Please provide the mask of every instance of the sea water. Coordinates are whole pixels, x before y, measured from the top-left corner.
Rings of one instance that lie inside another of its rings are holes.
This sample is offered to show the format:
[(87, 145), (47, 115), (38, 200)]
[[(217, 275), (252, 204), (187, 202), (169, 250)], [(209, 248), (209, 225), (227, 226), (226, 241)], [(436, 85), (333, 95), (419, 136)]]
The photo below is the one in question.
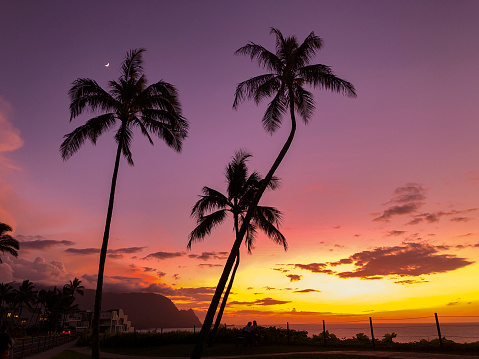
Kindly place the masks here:
[[(422, 339), (431, 340), (438, 338), (438, 331), (435, 323), (373, 323), (373, 331), (375, 339), (382, 339), (385, 334), (394, 332), (398, 335), (392, 341), (404, 343), (418, 341)], [(444, 323), (440, 325), (441, 336), (458, 343), (466, 343), (479, 341), (479, 323), (472, 323)], [(368, 322), (357, 323), (327, 324), (325, 326), (329, 333), (335, 334), (339, 339), (356, 337), (356, 334), (363, 333), (371, 339), (371, 330)], [(289, 329), (299, 330), (308, 332), (308, 336), (317, 335), (323, 332), (323, 324), (289, 324)], [(285, 325), (279, 325), (275, 327), (287, 328)]]
[[(385, 334), (397, 333), (397, 337), (393, 339), (394, 342), (405, 343), (419, 341), (423, 339), (428, 340), (438, 339), (438, 331), (435, 323), (373, 323), (373, 329), (374, 337), (379, 340), (383, 338)], [(467, 343), (479, 341), (479, 323), (475, 322), (469, 322), (467, 323), (444, 323), (440, 325), (441, 336), (458, 343)], [(337, 323), (325, 324), (326, 330), (335, 335), (340, 339), (356, 337), (356, 334), (363, 333), (371, 339), (371, 330), (368, 322), (354, 323)], [(323, 332), (323, 324), (298, 324), (290, 323), (289, 328), (295, 330), (308, 332), (308, 336), (318, 335)], [(154, 331), (158, 332), (181, 331), (199, 332), (201, 327), (195, 328), (159, 328), (140, 331)], [(263, 325), (266, 327), (287, 328), (287, 324), (278, 324), (276, 325)], [(240, 329), (244, 326), (231, 325), (227, 325), (228, 328), (235, 327)]]

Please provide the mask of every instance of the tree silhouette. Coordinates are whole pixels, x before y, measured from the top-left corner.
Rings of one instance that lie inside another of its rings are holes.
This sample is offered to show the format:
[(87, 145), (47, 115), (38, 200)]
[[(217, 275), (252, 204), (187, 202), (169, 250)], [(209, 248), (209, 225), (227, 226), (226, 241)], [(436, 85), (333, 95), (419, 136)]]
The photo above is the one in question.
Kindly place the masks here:
[(34, 290), (35, 288), (34, 284), (28, 280), (24, 280), (18, 289), (14, 290), (14, 298), (15, 302), (18, 307), (19, 311), (18, 318), (18, 324), (21, 324), (23, 308), (28, 307), (26, 308), (31, 308), (34, 303), (36, 302), (37, 298), (37, 291)]
[[(18, 255), (19, 245), (18, 241), (6, 233), (7, 232), (11, 232), (12, 228), (8, 225), (4, 223), (0, 222), (0, 251), (3, 253), (7, 253), (15, 257), (19, 256)], [(0, 259), (0, 265), (2, 262), (1, 257)]]
[(302, 86), (306, 84), (318, 88), (344, 94), (350, 97), (356, 97), (355, 87), (350, 83), (334, 75), (330, 67), (322, 64), (309, 65), (317, 50), (321, 49), (323, 44), (322, 39), (311, 32), (300, 45), (295, 36), (284, 37), (278, 29), (272, 28), (271, 32), (276, 38), (276, 50), (274, 54), (262, 46), (251, 42), (237, 50), (235, 54), (248, 56), (270, 72), (242, 82), (237, 85), (233, 107), (237, 109), (240, 103), (247, 99), (253, 99), (258, 105), (263, 99), (273, 97), (266, 110), (262, 120), (264, 128), (271, 133), (280, 127), (283, 116), (289, 110), (291, 122), (291, 131), (285, 143), (265, 178), (264, 182), (257, 192), (254, 200), (245, 218), (226, 263), (205, 318), (201, 331), (191, 357), (193, 359), (200, 358), (206, 338), (211, 327), (217, 307), (236, 257), (237, 250), (241, 244), (254, 210), (269, 182), (285, 156), (293, 140), (296, 129), (296, 112), (306, 124), (311, 118), (315, 107), (313, 95)]
[(65, 136), (65, 140), (59, 149), (64, 160), (75, 154), (88, 138), (95, 145), (99, 136), (119, 123), (119, 127), (115, 134), (117, 149), (111, 185), (105, 228), (101, 247), (92, 330), (92, 358), (99, 359), (99, 330), (104, 267), (107, 251), (110, 227), (120, 158), (122, 154), (130, 165), (134, 165), (130, 148), (133, 136), (133, 131), (136, 127), (153, 144), (152, 135), (162, 139), (166, 144), (177, 152), (181, 151), (183, 139), (187, 137), (188, 124), (182, 113), (176, 88), (167, 82), (161, 81), (147, 86), (147, 80), (142, 67), (144, 49), (135, 49), (128, 52), (121, 66), (121, 74), (118, 80), (108, 82), (109, 91), (105, 91), (94, 80), (87, 78), (80, 78), (74, 81), (69, 92), (71, 102), (70, 107), (70, 121), (87, 110), (101, 112), (101, 114), (90, 119), (84, 124)]
[[(227, 185), (227, 194), (225, 195), (216, 190), (203, 186), (203, 194), (193, 207), (191, 215), (197, 219), (197, 227), (190, 233), (187, 248), (190, 249), (193, 242), (203, 239), (210, 234), (212, 229), (222, 223), (226, 218), (228, 212), (233, 213), (235, 238), (239, 235), (239, 229), (259, 187), (262, 180), (257, 171), (248, 176), (247, 160), (251, 155), (243, 151), (238, 151), (226, 168), (225, 174)], [(287, 249), (287, 241), (278, 228), (282, 218), (281, 212), (274, 207), (256, 206), (246, 234), (245, 242), (250, 254), (253, 247), (258, 228), (262, 230), (275, 242)], [(223, 296), (222, 304), (218, 313), (213, 331), (210, 336), (209, 344), (211, 345), (221, 320), (226, 303), (234, 281), (240, 258), (240, 254), (238, 249), (235, 267), (231, 274), (228, 286)], [(269, 183), (269, 189), (276, 189), (279, 182), (275, 177)]]

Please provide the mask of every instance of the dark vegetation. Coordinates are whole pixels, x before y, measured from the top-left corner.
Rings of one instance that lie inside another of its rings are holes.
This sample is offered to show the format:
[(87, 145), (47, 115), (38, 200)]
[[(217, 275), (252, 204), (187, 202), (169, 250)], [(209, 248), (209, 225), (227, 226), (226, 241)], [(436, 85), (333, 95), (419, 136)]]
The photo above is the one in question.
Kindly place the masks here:
[[(323, 334), (308, 337), (307, 331), (302, 331), (273, 327), (259, 327), (260, 339), (260, 345), (251, 345), (241, 340), (242, 330), (234, 328), (230, 329), (221, 328), (216, 335), (216, 345), (204, 349), (204, 356), (229, 355), (233, 352), (237, 355), (258, 355), (271, 353), (302, 352), (333, 350), (373, 350), (371, 339), (363, 333), (358, 333), (355, 337), (339, 339), (335, 334), (326, 331), (326, 346)], [(130, 333), (111, 335), (102, 334), (101, 341), (102, 350), (114, 353), (157, 356), (187, 356), (197, 341), (198, 333), (183, 331), (174, 331), (172, 332), (164, 332)], [(375, 339), (375, 350), (388, 351), (443, 353), (450, 353), (479, 354), (479, 342), (469, 343), (456, 343), (450, 340), (442, 339), (443, 344), (442, 350), (438, 339), (428, 341), (424, 339), (416, 342), (406, 343), (394, 343), (395, 333), (388, 333), (381, 339)], [(91, 342), (91, 336), (85, 335), (79, 339), (78, 345), (87, 347)]]

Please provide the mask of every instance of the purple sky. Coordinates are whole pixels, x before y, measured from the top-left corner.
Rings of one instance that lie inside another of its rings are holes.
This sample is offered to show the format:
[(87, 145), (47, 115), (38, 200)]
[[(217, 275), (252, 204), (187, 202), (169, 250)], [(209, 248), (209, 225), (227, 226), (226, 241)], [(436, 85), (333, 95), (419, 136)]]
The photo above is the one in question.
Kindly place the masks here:
[[(236, 83), (264, 72), (247, 58), (232, 53), (250, 40), (274, 51), (274, 37), (268, 33), (272, 26), (302, 41), (312, 30), (326, 43), (313, 62), (331, 65), (337, 75), (355, 84), (359, 96), (355, 100), (313, 89), (317, 108), (309, 126), (299, 124), (296, 138), (277, 174), (284, 183), (278, 191), (266, 195), (262, 203), (276, 206), (286, 214), (283, 229), (291, 247), (287, 254), (261, 237), (253, 256), (244, 256), (244, 273), (263, 262), (259, 269), (265, 286), (275, 264), (333, 263), (364, 251), (415, 243), (436, 246), (450, 244), (466, 246), (478, 243), (476, 210), (479, 189), (477, 155), (479, 151), (478, 67), (479, 5), (478, 1), (269, 1), (80, 1), (5, 1), (0, 16), (0, 220), (14, 226), (14, 236), (24, 241), (55, 241), (49, 248), (45, 242), (20, 252), (18, 260), (3, 257), (5, 264), (0, 266), (0, 281), (23, 280), (64, 283), (76, 276), (93, 288), (98, 255), (78, 255), (78, 250), (100, 247), (115, 151), (112, 132), (104, 135), (95, 147), (89, 143), (65, 163), (58, 152), (62, 137), (89, 118), (85, 115), (69, 123), (67, 91), (76, 77), (92, 77), (102, 86), (119, 75), (119, 67), (128, 50), (145, 46), (144, 69), (150, 84), (162, 79), (176, 85), (191, 132), (180, 155), (157, 140), (153, 148), (141, 134), (135, 134), (132, 151), (135, 167), (121, 163), (110, 245), (111, 249), (146, 247), (107, 263), (107, 282), (123, 289), (143, 289), (154, 280), (143, 277), (133, 268), (149, 268), (162, 273), (156, 279), (162, 289), (198, 310), (204, 307), (173, 290), (215, 286), (224, 258), (207, 262), (187, 255), (230, 251), (232, 223), (226, 223), (186, 255), (187, 234), (195, 227), (188, 214), (203, 185), (224, 191), (224, 168), (236, 149), (244, 148), (254, 154), (249, 167), (265, 175), (290, 130), (287, 116), (282, 129), (270, 137), (259, 122), (267, 104), (244, 103), (236, 112), (232, 107)], [(415, 210), (404, 214), (398, 222), (372, 221), (395, 202), (394, 191), (409, 184), (423, 196)], [(467, 259), (469, 272), (477, 273), (478, 248), (455, 252), (438, 246), (445, 254)], [(323, 284), (333, 277), (321, 273), (302, 287), (302, 280), (293, 282), (301, 290), (314, 288), (326, 293)], [(176, 259), (154, 262), (143, 258), (155, 252), (180, 253)], [(405, 224), (426, 213), (440, 213), (441, 221)], [(391, 293), (401, 290), (400, 298), (413, 298), (416, 288), (394, 285)], [(349, 279), (335, 278), (329, 293), (340, 291)], [(425, 273), (429, 283), (443, 281), (436, 268)], [(290, 297), (291, 307), (307, 307), (305, 300)], [(304, 268), (292, 273), (306, 281)], [(444, 292), (439, 283), (426, 291)], [(459, 287), (450, 296), (471, 290)], [(239, 277), (238, 292), (245, 289)], [(462, 270), (453, 265), (448, 271)]]

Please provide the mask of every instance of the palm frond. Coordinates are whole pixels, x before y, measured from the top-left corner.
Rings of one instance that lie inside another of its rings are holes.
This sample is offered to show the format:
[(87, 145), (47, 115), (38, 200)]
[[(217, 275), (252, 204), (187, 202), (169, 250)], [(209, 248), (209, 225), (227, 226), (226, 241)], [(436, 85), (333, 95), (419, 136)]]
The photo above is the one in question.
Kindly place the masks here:
[(136, 81), (142, 74), (143, 70), (142, 65), (143, 61), (142, 54), (146, 51), (143, 47), (139, 49), (134, 49), (129, 51), (126, 56), (122, 64), (121, 69), (121, 79), (127, 82), (131, 80)]
[(2, 234), (6, 232), (11, 232), (12, 230), (11, 226), (8, 225), (8, 224), (1, 222), (0, 223), (0, 235), (4, 235)]
[(277, 55), (269, 51), (262, 46), (251, 42), (246, 45), (238, 49), (235, 53), (235, 55), (244, 55), (249, 56), (251, 60), (256, 60), (260, 66), (269, 70), (273, 72), (279, 72), (283, 65), (281, 61), (277, 56)]
[(356, 91), (353, 84), (334, 75), (330, 67), (325, 65), (319, 64), (302, 67), (299, 72), (301, 76), (307, 83), (312, 85), (316, 88), (317, 87), (346, 95), (346, 96), (354, 98), (357, 97)]
[(92, 111), (100, 110), (105, 111), (112, 111), (118, 107), (117, 101), (107, 92), (98, 85), (94, 80), (87, 78), (80, 78), (74, 81), (68, 93), (70, 98), (70, 121), (74, 118), (78, 116), (87, 108)]
[(275, 132), (281, 125), (282, 121), (282, 116), (286, 111), (288, 107), (288, 103), (282, 91), (278, 91), (278, 92), (271, 102), (269, 104), (262, 119), (262, 123), (264, 128), (267, 132), (271, 134)]
[(257, 90), (260, 87), (264, 84), (270, 81), (277, 76), (273, 74), (263, 74), (265, 75), (260, 75), (247, 80), (242, 82), (237, 85), (235, 93), (235, 99), (233, 104), (233, 108), (237, 109), (240, 103), (247, 99), (255, 98)]
[(133, 132), (132, 132), (131, 128), (123, 124), (122, 125), (115, 135), (115, 139), (117, 143), (121, 147), (121, 151), (124, 157), (126, 158), (129, 165), (133, 166), (134, 164), (132, 157), (132, 154), (130, 149), (133, 136)]
[(294, 90), (294, 101), (296, 105), (296, 109), (305, 124), (308, 124), (309, 120), (313, 114), (315, 108), (315, 104), (313, 96), (311, 93), (300, 86), (296, 86)]
[(275, 242), (275, 243), (283, 245), (283, 246), (286, 251), (288, 246), (286, 239), (277, 227), (279, 226), (282, 220), (282, 214), (280, 211), (273, 207), (258, 206), (255, 210), (255, 214), (253, 218), (254, 223), (265, 232), (267, 236)]
[(297, 68), (302, 67), (309, 63), (315, 54), (317, 50), (321, 49), (323, 45), (323, 41), (320, 37), (315, 35), (312, 31), (306, 38), (303, 42), (298, 48), (295, 53), (295, 61)]
[(219, 209), (226, 209), (227, 207), (231, 207), (231, 203), (228, 200), (228, 198), (218, 191), (215, 190), (208, 187), (203, 187), (202, 192), (205, 194), (196, 202), (191, 211), (191, 216), (199, 218), (203, 216), (206, 212)]
[(188, 249), (190, 249), (193, 242), (199, 241), (203, 240), (206, 236), (210, 234), (212, 229), (223, 222), (224, 219), (226, 218), (227, 212), (226, 210), (221, 210), (212, 213), (206, 216), (203, 216), (198, 219), (198, 224), (196, 228), (189, 234), (189, 240), (187, 246)]
[(254, 245), (257, 236), (257, 232), (256, 227), (251, 221), (248, 225), (245, 238), (245, 244), (247, 248), (248, 253), (251, 254), (253, 249), (255, 248)]
[(93, 118), (87, 121), (85, 124), (78, 127), (70, 133), (64, 136), (64, 140), (60, 147), (61, 156), (65, 160), (71, 157), (83, 144), (89, 138), (93, 144), (96, 144), (97, 139), (101, 134), (115, 125), (116, 119), (114, 113), (108, 113)]

